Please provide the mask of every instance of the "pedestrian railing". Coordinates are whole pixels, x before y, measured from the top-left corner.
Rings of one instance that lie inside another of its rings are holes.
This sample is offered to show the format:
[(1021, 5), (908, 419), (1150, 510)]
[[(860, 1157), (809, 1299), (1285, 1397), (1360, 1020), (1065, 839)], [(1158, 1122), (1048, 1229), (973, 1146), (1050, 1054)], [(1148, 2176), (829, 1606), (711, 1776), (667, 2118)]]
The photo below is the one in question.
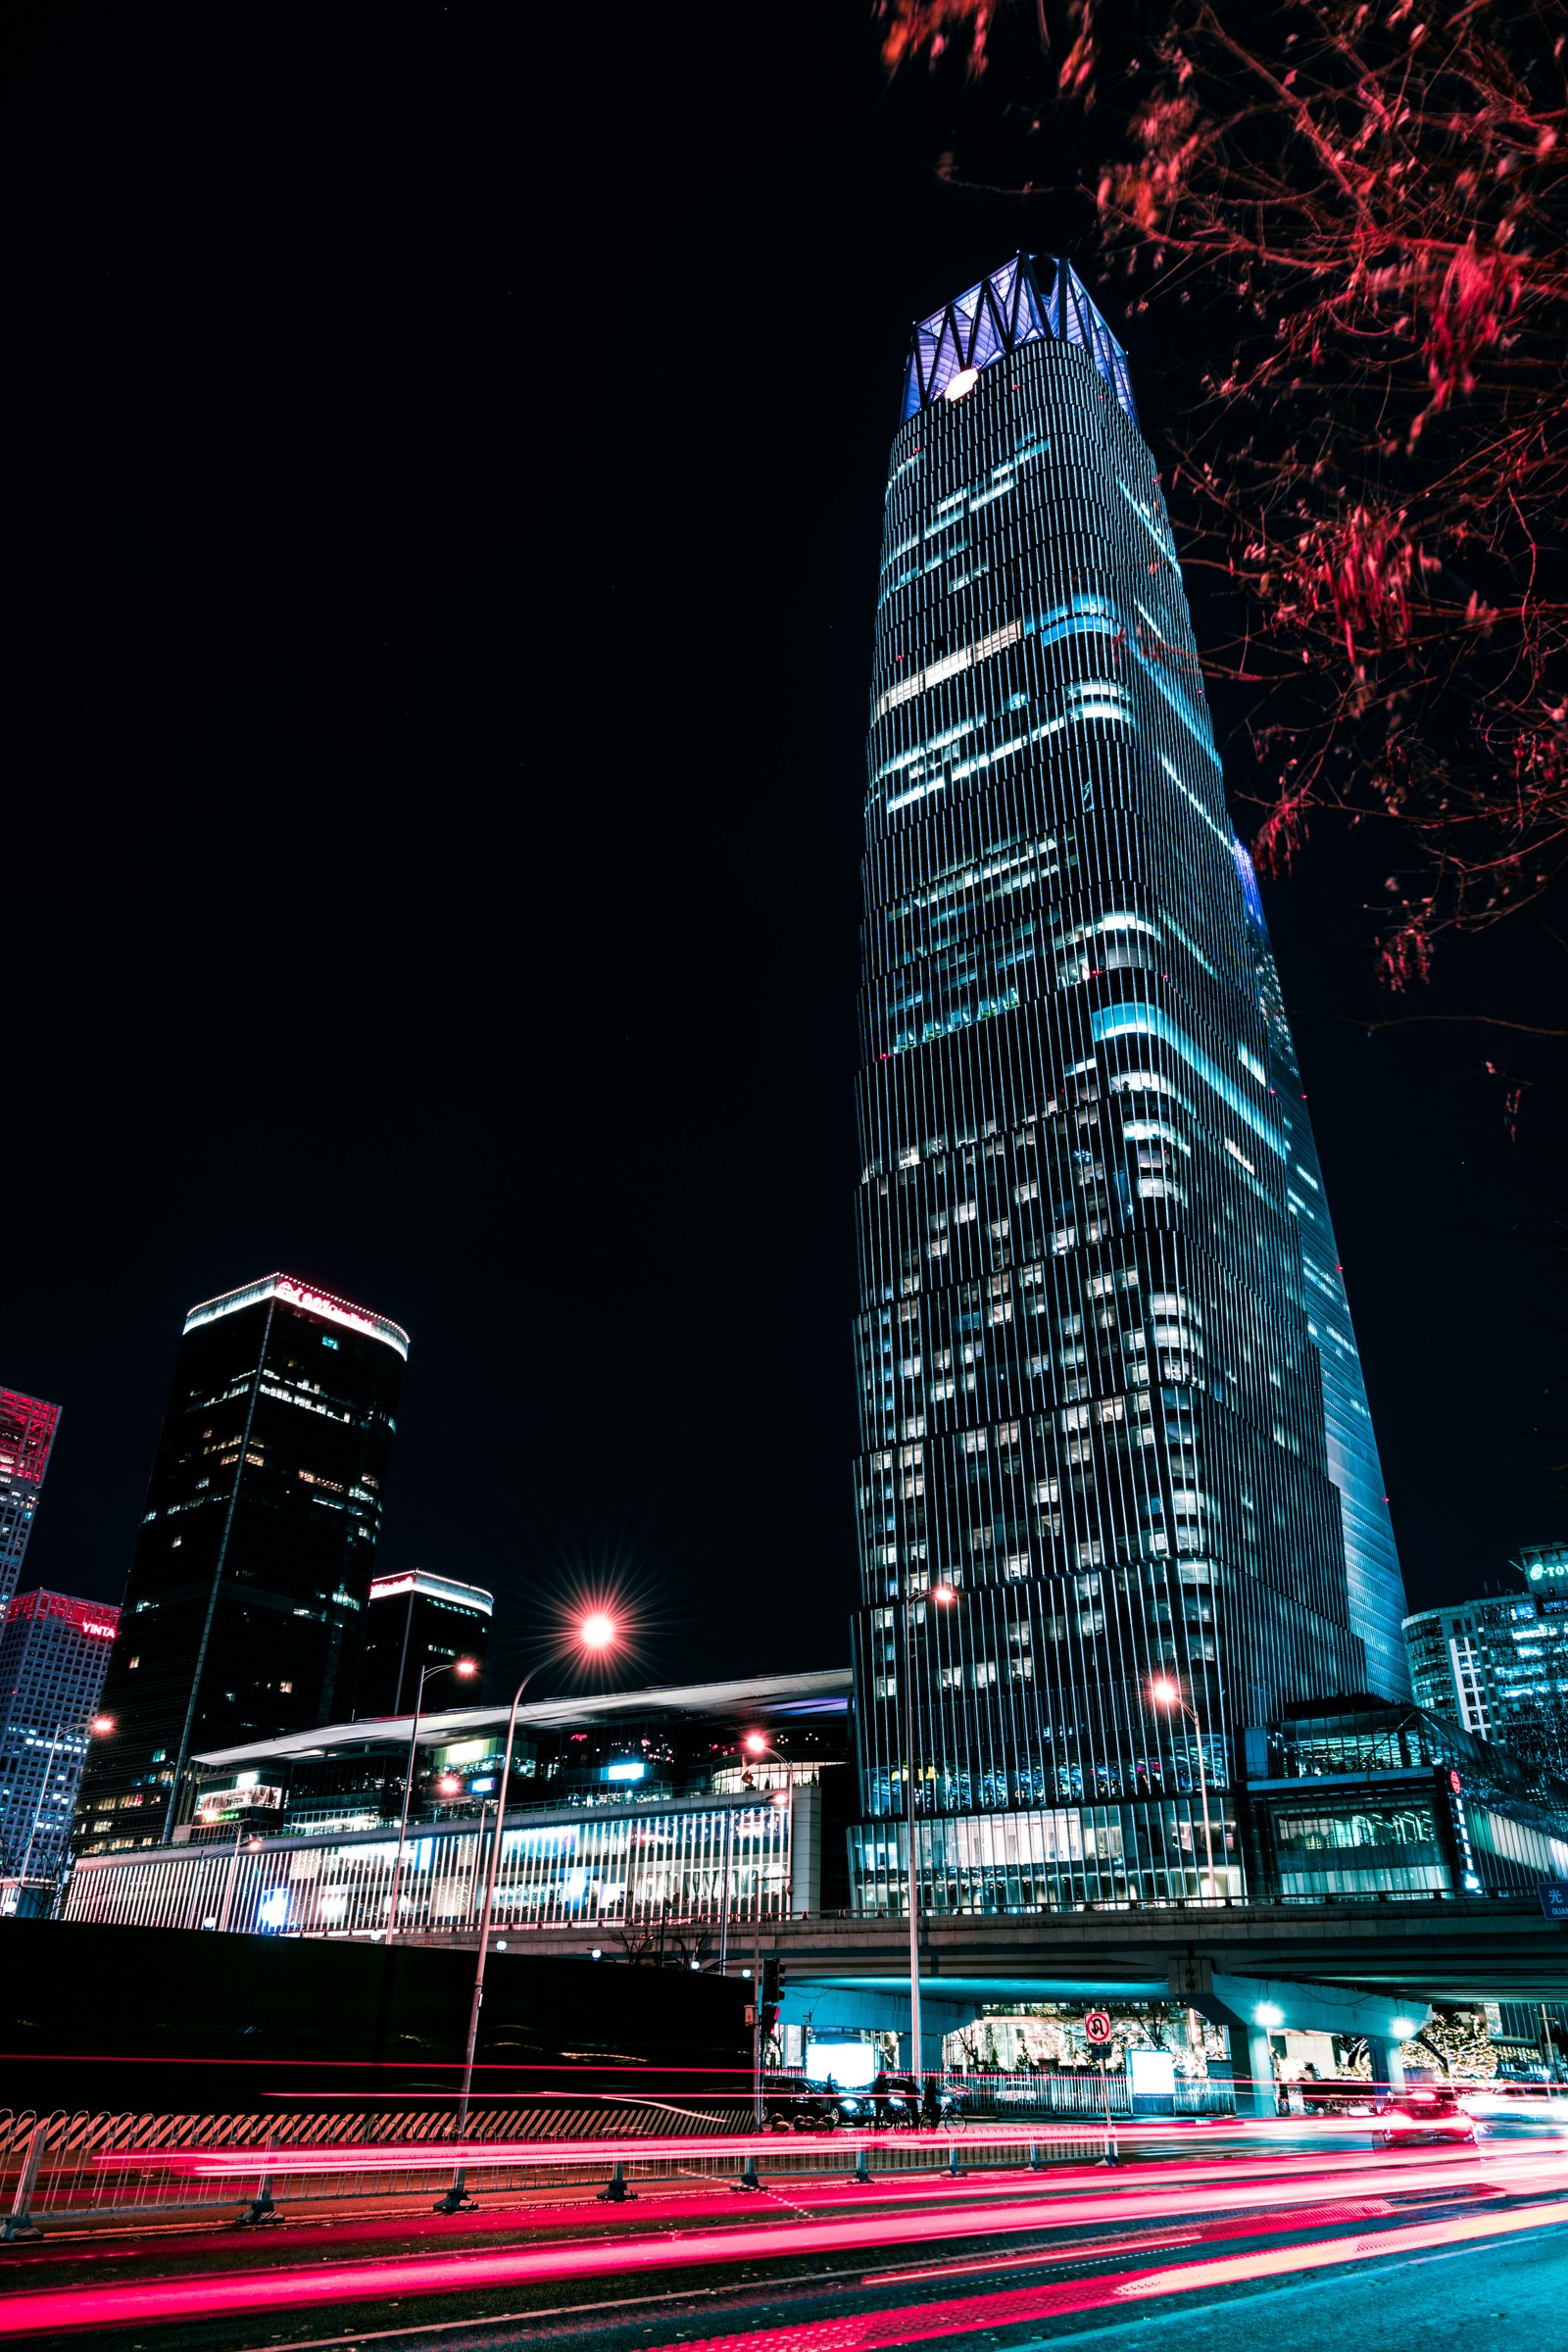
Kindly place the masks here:
[[(993, 2074), (988, 2072), (949, 2079), (949, 2086), (957, 2091), (969, 2113), (979, 2114), (993, 2108), (999, 2116), (1104, 2116), (1107, 2102), (1113, 2117), (1129, 2117), (1135, 2113), (1131, 2080), (1125, 2073), (1072, 2075), (1025, 2072)], [(1235, 2113), (1235, 2085), (1230, 2079), (1176, 2078), (1169, 2112), (1181, 2116), (1222, 2115)]]

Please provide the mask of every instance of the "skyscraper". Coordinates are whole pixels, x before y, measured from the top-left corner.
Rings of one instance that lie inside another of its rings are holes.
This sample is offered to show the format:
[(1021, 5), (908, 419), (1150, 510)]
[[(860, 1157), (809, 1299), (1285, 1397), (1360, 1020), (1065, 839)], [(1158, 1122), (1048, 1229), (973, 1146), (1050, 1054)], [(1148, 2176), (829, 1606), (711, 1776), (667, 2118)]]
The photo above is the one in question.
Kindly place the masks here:
[(9, 1389), (0, 1389), (0, 1608), (16, 1591), (60, 1416), (60, 1406)]
[[(398, 1715), (415, 1707), (422, 1670), (435, 1670), (462, 1657), (483, 1665), (493, 1608), (493, 1595), (484, 1589), (419, 1569), (374, 1578), (369, 1589), (364, 1654), (355, 1716)], [(451, 1706), (459, 1695), (449, 1684), (432, 1690), (432, 1704)], [(477, 1696), (477, 1685), (469, 1685), (469, 1694)]]
[[(1020, 257), (916, 326), (889, 471), (868, 755), (862, 1002), (858, 1501), (862, 1591), (855, 1627), (863, 1819), (855, 1849), (858, 1901), (903, 1902), (906, 1706), (913, 1704), (919, 1873), (932, 1908), (1042, 1906), (1243, 1888), (1230, 1787), (1241, 1732), (1315, 1694), (1406, 1694), (1399, 1578), (1308, 1125), (1250, 871), (1237, 854), (1172, 534), (1120, 349), (1070, 268)], [(1167, 1677), (1197, 1722), (1151, 1693)]]
[(65, 1857), (66, 1840), (119, 1616), (115, 1607), (38, 1589), (15, 1595), (7, 1606), (0, 1636), (0, 1876), (9, 1883), (2, 1899), (12, 1908), (35, 1908), (34, 1892), (49, 1893)]
[(92, 1749), (74, 1839), (79, 1852), (166, 1841), (177, 1817), (177, 1795), (192, 1751), (303, 1730), (351, 1711), (408, 1341), (397, 1324), (279, 1273), (192, 1308), (187, 1317), (102, 1703), (117, 1728)]

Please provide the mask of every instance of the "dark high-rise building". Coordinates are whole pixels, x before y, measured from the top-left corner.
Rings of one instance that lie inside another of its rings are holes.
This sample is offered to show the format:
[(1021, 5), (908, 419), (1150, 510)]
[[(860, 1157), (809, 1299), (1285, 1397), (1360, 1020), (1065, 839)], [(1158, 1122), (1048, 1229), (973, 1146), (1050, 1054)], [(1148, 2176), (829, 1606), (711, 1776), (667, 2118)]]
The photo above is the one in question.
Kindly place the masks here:
[(11, 1908), (36, 1908), (33, 1895), (51, 1890), (64, 1859), (67, 1837), (119, 1616), (114, 1606), (38, 1589), (13, 1596), (6, 1609), (0, 1639), (0, 1872)]
[(60, 1406), (9, 1389), (0, 1389), (0, 1609), (16, 1591), (60, 1416)]
[(396, 1715), (414, 1709), (423, 1669), (431, 1670), (430, 1703), (449, 1707), (461, 1699), (463, 1683), (434, 1683), (435, 1671), (463, 1658), (483, 1666), (494, 1596), (484, 1589), (420, 1570), (375, 1577), (370, 1584), (356, 1718)]
[[(863, 1821), (854, 1848), (858, 1901), (903, 1904), (906, 1707), (913, 1705), (918, 1869), (931, 1908), (1024, 1908), (1243, 1891), (1233, 1788), (1244, 1731), (1322, 1694), (1406, 1695), (1402, 1592), (1309, 1129), (1250, 868), (1239, 858), (1158, 471), (1138, 427), (1124, 355), (1069, 267), (1020, 257), (917, 325), (889, 472), (869, 739), (862, 1013), (858, 1493), (862, 1593), (855, 1627)], [(1211, 1812), (1212, 1881), (1201, 1816), (1200, 1765)]]
[(193, 1308), (187, 1318), (102, 1701), (117, 1729), (94, 1746), (84, 1779), (74, 1841), (80, 1852), (168, 1841), (191, 1751), (310, 1728), (352, 1709), (408, 1340), (396, 1324), (279, 1273)]

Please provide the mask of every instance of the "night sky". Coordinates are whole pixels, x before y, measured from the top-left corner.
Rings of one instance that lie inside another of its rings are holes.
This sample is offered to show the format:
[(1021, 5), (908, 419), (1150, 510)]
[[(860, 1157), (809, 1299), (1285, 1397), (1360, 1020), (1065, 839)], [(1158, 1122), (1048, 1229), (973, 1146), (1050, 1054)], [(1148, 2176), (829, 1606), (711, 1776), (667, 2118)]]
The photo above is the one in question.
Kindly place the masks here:
[[(494, 1587), (502, 1660), (535, 1653), (572, 1591), (621, 1591), (641, 1623), (635, 1680), (843, 1662), (853, 1587), (854, 1036), (862, 745), (883, 475), (910, 320), (1016, 249), (1084, 241), (1070, 209), (944, 187), (931, 169), (930, 112), (884, 97), (871, 36), (855, 11), (581, 15), (455, 5), (23, 10), (5, 62), (8, 204), (12, 742), (1, 840), (7, 1050), (0, 1377), (66, 1408), (25, 1580), (119, 1598), (185, 1307), (278, 1266), (397, 1318), (414, 1337), (380, 1566), (421, 1564)], [(1264, 887), (1315, 1116), (1413, 1606), (1478, 1590), (1519, 1542), (1561, 1535), (1562, 1267), (1511, 1230), (1538, 1215), (1527, 1123), (1551, 1049), (1444, 1020), (1367, 1034), (1366, 1020), (1458, 1010), (1561, 1022), (1568, 958), (1534, 915), (1452, 952), (1419, 1001), (1378, 990), (1356, 861), (1326, 834), (1289, 882)], [(1155, 453), (1169, 385), (1149, 320), (1127, 335)], [(1507, 1076), (1534, 1078), (1522, 1145), (1505, 1128)]]

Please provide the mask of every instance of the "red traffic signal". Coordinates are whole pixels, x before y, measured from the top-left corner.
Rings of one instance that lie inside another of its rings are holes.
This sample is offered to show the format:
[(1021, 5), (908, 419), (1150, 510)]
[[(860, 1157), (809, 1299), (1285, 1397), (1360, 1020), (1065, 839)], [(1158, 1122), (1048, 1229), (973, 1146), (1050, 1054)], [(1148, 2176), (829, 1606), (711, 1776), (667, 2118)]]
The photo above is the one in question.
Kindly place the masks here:
[(1084, 2027), (1086, 2037), (1091, 2044), (1101, 2045), (1110, 2041), (1112, 2031), (1110, 2019), (1106, 2013), (1097, 2010), (1089, 2013), (1085, 2018)]

